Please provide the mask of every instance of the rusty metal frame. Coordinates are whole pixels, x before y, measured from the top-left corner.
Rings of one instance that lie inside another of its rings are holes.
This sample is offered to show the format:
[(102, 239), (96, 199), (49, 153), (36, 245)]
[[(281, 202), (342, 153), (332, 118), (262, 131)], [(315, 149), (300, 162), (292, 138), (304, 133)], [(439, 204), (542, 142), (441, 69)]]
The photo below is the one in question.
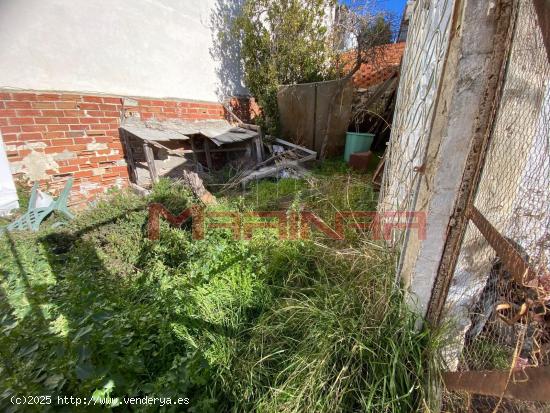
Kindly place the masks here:
[(512, 398), (517, 400), (550, 402), (550, 366), (542, 367), (529, 367), (515, 371), (505, 370), (479, 371), (445, 372), (442, 377), (445, 385), (448, 390), (457, 391), (461, 391), (489, 396)]
[(478, 229), (497, 254), (504, 266), (513, 277), (517, 283), (521, 284), (536, 277), (536, 273), (523, 258), (513, 245), (503, 236), (491, 224), (479, 210), (472, 205), (467, 212), (467, 216)]

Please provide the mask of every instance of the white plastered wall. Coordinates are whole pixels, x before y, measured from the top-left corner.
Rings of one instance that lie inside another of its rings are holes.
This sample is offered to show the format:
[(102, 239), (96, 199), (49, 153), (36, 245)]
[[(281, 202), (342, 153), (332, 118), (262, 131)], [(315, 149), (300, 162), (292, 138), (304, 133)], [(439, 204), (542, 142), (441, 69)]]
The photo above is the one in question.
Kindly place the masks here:
[(241, 2), (237, 0), (230, 2), (219, 0), (36, 0), (0, 0), (0, 88), (13, 88), (27, 90), (56, 90), (153, 97), (171, 97), (217, 102), (221, 94), (246, 92), (240, 83), (241, 74), (237, 66), (238, 56), (223, 56), (220, 61), (219, 53), (212, 46), (216, 31), (211, 28), (219, 23), (223, 12), (235, 13)]

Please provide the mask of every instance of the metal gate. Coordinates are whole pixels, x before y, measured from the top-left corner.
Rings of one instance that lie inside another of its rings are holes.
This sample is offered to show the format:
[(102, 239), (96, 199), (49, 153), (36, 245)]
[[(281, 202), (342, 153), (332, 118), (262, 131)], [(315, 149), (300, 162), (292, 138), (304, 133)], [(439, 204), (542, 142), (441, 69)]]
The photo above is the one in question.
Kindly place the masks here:
[(548, 22), (550, 7), (544, 0), (517, 0), (514, 5), (506, 65), (503, 70), (491, 126), (485, 140), (469, 200), (464, 211), (466, 223), (453, 250), (447, 252), (455, 257), (442, 300), (432, 304), (431, 315), (448, 329), (449, 342), (443, 354), (450, 372), (444, 376), (449, 389), (465, 391), (467, 402), (457, 393), (448, 394), (447, 402), (454, 411), (546, 411), (550, 397), (550, 68)]

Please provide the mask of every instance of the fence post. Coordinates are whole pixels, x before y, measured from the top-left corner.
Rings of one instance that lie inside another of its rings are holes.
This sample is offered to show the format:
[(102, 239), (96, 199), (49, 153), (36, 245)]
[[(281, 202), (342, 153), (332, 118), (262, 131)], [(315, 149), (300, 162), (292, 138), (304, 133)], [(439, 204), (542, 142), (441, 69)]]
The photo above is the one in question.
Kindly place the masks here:
[(414, 210), (426, 212), (426, 240), (419, 240), (410, 235), (401, 260), (401, 275), (408, 290), (408, 303), (422, 316), (429, 315), (429, 320), (436, 320), (441, 307), (439, 299), (450, 276), (444, 276), (442, 270), (446, 268), (448, 274), (452, 274), (452, 268), (447, 262), (450, 245), (456, 243), (463, 233), (464, 198), (474, 187), (473, 180), (482, 151), (484, 139), (488, 136), (502, 64), (505, 60), (510, 19), (510, 0), (502, 0), (495, 3), (455, 1), (449, 46), (440, 87), (437, 93), (436, 105), (425, 156), (421, 165), (417, 170), (422, 174), (416, 195)]

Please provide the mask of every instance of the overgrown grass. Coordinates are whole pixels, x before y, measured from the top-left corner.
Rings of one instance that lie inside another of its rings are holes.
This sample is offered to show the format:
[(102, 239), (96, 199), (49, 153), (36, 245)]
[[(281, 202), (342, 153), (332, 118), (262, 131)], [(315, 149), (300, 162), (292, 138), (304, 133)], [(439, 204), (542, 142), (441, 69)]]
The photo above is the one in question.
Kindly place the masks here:
[[(393, 285), (394, 256), (382, 246), (358, 237), (341, 252), (318, 241), (279, 241), (269, 234), (259, 235), (250, 241), (235, 241), (224, 231), (208, 232), (205, 240), (191, 240), (190, 230), (171, 228), (162, 223), (160, 241), (152, 242), (145, 238), (146, 204), (151, 201), (162, 202), (174, 213), (195, 202), (186, 189), (162, 181), (147, 200), (121, 191), (81, 215), (66, 228), (56, 231), (45, 228), (36, 234), (22, 233), (3, 234), (0, 243), (0, 270), (3, 274), (0, 292), (0, 409), (17, 410), (9, 401), (12, 395), (40, 394), (85, 396), (165, 396), (190, 398), (189, 411), (328, 412), (368, 411), (407, 412), (417, 410), (432, 399), (429, 392), (436, 340), (433, 332), (414, 330), (414, 316), (404, 307), (400, 290)], [(364, 209), (373, 207), (376, 198), (363, 178), (344, 172), (322, 180), (319, 173), (304, 181), (279, 183), (280, 195), (272, 196), (275, 183), (258, 183), (263, 205), (304, 203), (319, 213), (328, 213), (335, 208)], [(248, 209), (253, 190), (244, 197), (221, 199), (217, 209)], [(110, 406), (119, 411), (130, 410), (126, 405)], [(18, 410), (33, 411), (32, 405)]]

